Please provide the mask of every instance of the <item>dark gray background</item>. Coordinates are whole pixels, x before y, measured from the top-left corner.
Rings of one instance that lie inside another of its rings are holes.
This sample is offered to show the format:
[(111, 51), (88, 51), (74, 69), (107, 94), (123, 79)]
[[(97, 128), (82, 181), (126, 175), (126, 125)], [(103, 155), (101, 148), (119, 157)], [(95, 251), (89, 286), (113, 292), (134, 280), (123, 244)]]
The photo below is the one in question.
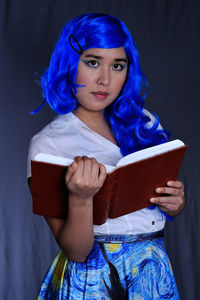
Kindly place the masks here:
[(1, 170), (0, 177), (0, 270), (1, 275), (0, 286), (0, 298), (5, 300), (15, 299), (20, 300), (35, 299), (43, 277), (58, 249), (50, 231), (42, 217), (32, 215), (32, 203), (26, 182), (26, 163), (29, 139), (55, 116), (46, 105), (37, 115), (31, 116), (28, 112), (38, 107), (41, 102), (41, 90), (36, 81), (47, 65), (59, 32), (64, 24), (76, 15), (88, 12), (103, 12), (115, 15), (125, 22), (133, 34), (140, 56), (141, 66), (149, 81), (149, 91), (145, 106), (159, 115), (162, 125), (172, 132), (172, 138), (179, 138), (189, 144), (189, 149), (180, 173), (180, 179), (184, 181), (185, 185), (187, 200), (185, 211), (172, 222), (167, 225), (166, 232), (166, 243), (176, 277), (181, 299), (188, 300), (195, 300), (200, 299), (199, 287), (200, 269), (199, 232), (200, 226), (199, 209), (200, 180), (199, 155), (200, 150), (199, 133), (199, 84), (200, 29), (199, 12), (200, 6), (197, 1), (185, 0), (126, 0), (116, 1), (90, 0), (86, 1), (70, 0), (44, 1), (0, 0), (0, 79), (1, 111), (0, 126), (1, 130), (0, 163)]

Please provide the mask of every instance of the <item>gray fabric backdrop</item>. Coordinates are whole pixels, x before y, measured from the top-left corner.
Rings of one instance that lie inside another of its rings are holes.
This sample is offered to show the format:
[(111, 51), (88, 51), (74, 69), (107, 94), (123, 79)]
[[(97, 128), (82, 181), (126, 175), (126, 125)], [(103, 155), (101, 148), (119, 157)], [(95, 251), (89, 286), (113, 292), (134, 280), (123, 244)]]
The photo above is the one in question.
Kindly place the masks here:
[(172, 131), (172, 138), (180, 138), (190, 145), (179, 178), (185, 182), (187, 201), (186, 210), (172, 222), (167, 225), (166, 232), (166, 243), (176, 277), (181, 297), (185, 300), (193, 300), (200, 299), (199, 287), (200, 269), (199, 235), (200, 223), (198, 216), (200, 208), (199, 196), (200, 192), (199, 182), (200, 178), (199, 157), (200, 148), (199, 135), (199, 76), (200, 36), (199, 5), (198, 1), (177, 0), (144, 0), (102, 1), (60, 0), (54, 1), (46, 0), (40, 1), (0, 0), (0, 77), (1, 111), (0, 126), (1, 130), (0, 163), (1, 168), (0, 179), (0, 268), (1, 272), (0, 289), (0, 298), (5, 300), (16, 299), (35, 299), (43, 277), (58, 249), (50, 231), (42, 217), (32, 215), (32, 203), (26, 182), (26, 163), (28, 144), (31, 137), (53, 118), (54, 114), (46, 105), (37, 115), (31, 116), (28, 112), (38, 107), (41, 102), (41, 90), (36, 81), (47, 65), (58, 34), (65, 22), (77, 15), (88, 12), (103, 12), (115, 15), (122, 19), (127, 25), (132, 33), (139, 51), (142, 68), (149, 81), (149, 91), (145, 106), (159, 115), (162, 125)]

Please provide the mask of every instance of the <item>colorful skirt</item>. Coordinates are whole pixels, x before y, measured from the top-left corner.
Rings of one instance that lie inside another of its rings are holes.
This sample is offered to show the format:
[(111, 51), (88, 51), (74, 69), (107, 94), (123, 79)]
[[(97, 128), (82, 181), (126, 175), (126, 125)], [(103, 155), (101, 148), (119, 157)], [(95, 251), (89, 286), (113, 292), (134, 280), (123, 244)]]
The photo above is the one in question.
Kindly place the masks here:
[(163, 237), (163, 230), (155, 233), (134, 235), (115, 235), (95, 236), (95, 240), (93, 248), (87, 259), (84, 263), (73, 262), (67, 259), (61, 250), (57, 255), (45, 277), (39, 293), (38, 300), (62, 300), (66, 299), (75, 300), (104, 300), (108, 299), (115, 300), (122, 300), (126, 299), (137, 300), (179, 299), (177, 288), (173, 273), (164, 244)]

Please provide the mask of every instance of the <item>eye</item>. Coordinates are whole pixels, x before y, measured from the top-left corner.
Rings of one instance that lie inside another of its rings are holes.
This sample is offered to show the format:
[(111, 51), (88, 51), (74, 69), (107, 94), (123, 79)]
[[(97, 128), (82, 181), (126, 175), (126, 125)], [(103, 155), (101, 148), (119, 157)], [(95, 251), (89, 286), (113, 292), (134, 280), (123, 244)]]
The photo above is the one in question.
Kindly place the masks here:
[(116, 63), (112, 65), (113, 69), (119, 71), (123, 70), (126, 66), (127, 65), (123, 64)]
[(90, 67), (95, 68), (99, 66), (99, 63), (95, 60), (88, 60), (90, 61), (86, 61), (86, 64)]

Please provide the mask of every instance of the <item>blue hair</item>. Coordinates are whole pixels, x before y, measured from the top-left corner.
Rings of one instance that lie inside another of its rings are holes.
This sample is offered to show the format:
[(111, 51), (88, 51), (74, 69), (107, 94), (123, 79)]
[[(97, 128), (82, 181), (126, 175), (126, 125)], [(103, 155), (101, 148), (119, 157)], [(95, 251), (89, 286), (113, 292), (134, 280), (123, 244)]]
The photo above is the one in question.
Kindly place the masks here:
[(133, 152), (147, 147), (166, 142), (170, 136), (168, 130), (158, 129), (159, 121), (157, 115), (154, 124), (150, 129), (147, 123), (151, 120), (143, 111), (145, 95), (141, 96), (141, 92), (145, 87), (148, 91), (148, 83), (146, 78), (142, 72), (139, 64), (138, 53), (131, 35), (125, 24), (114, 16), (103, 14), (91, 13), (75, 17), (65, 25), (52, 55), (49, 66), (42, 78), (41, 83), (43, 90), (43, 96), (53, 110), (59, 114), (66, 114), (78, 108), (79, 104), (75, 96), (76, 94), (78, 85), (75, 83), (78, 69), (78, 63), (82, 52), (91, 48), (113, 48), (124, 47), (128, 60), (128, 71), (126, 80), (122, 89), (117, 99), (109, 106), (105, 110), (105, 117), (108, 122), (117, 141), (123, 156)]

